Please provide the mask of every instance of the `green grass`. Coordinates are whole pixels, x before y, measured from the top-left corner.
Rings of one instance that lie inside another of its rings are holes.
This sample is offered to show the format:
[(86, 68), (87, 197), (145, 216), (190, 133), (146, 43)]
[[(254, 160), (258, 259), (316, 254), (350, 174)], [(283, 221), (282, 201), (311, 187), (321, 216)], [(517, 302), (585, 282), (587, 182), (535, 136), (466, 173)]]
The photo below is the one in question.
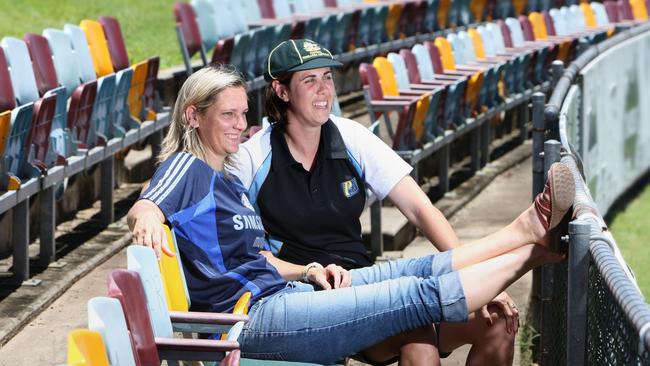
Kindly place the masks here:
[(125, 40), (131, 64), (145, 59), (154, 55), (160, 56), (162, 68), (183, 64), (174, 27), (175, 23), (173, 12), (173, 0), (102, 0), (81, 1), (61, 0), (0, 0), (0, 37), (13, 36), (21, 39), (26, 32), (42, 34), (42, 30), (49, 27), (61, 29), (65, 23), (79, 24), (82, 19), (91, 19), (95, 20), (102, 15), (113, 16), (119, 20)]
[(620, 249), (624, 258), (636, 275), (638, 284), (646, 299), (650, 299), (650, 189), (650, 185), (645, 187), (642, 193), (629, 203), (625, 209), (616, 215), (609, 226)]

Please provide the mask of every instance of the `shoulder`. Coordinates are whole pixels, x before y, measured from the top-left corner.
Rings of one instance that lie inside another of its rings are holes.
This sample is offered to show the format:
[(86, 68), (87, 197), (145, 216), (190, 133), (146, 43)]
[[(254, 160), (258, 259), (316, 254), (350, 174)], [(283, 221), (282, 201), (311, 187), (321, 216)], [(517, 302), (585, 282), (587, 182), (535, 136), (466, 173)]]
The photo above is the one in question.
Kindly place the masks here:
[(239, 146), (238, 152), (232, 155), (233, 165), (227, 168), (229, 172), (239, 178), (244, 187), (248, 188), (252, 182), (253, 179), (264, 163), (269, 157), (271, 153), (271, 143), (270, 139), (272, 128), (271, 126), (267, 126), (254, 135), (247, 141)]

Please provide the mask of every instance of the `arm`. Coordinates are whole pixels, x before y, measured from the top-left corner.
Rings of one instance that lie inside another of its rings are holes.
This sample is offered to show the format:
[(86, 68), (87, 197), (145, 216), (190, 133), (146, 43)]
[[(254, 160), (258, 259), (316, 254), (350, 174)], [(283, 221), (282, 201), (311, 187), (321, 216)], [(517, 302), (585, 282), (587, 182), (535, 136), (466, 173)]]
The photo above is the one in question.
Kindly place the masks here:
[(348, 271), (337, 265), (331, 264), (324, 268), (313, 267), (297, 265), (280, 259), (276, 257), (269, 251), (259, 251), (271, 265), (273, 265), (283, 278), (288, 281), (292, 281), (301, 280), (305, 275), (309, 282), (317, 285), (326, 290), (336, 288), (349, 287), (351, 284), (351, 277)]
[(164, 215), (158, 206), (151, 201), (144, 199), (137, 201), (129, 211), (127, 215), (127, 222), (132, 233), (132, 240), (134, 244), (146, 246), (150, 247), (154, 249), (158, 258), (160, 259), (161, 251), (170, 257), (175, 255), (168, 249), (165, 232), (163, 226), (165, 219)]
[(398, 208), (426, 237), (438, 250), (445, 251), (456, 247), (460, 245), (459, 239), (450, 224), (441, 212), (433, 206), (429, 199), (413, 179), (411, 176), (404, 176), (393, 188), (388, 195), (391, 200)]

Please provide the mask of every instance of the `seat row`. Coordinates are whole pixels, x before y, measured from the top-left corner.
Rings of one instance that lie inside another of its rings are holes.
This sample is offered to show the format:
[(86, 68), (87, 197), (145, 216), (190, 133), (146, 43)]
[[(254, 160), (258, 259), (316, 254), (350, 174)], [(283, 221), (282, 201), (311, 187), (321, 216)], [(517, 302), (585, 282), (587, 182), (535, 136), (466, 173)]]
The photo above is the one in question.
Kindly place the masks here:
[[(550, 63), (557, 59), (568, 62), (574, 58), (580, 41), (595, 43), (605, 39), (614, 29), (607, 16), (602, 16), (603, 4), (594, 3), (553, 9), (548, 12), (532, 12), (528, 15), (486, 23), (420, 43), (374, 58), (372, 63), (361, 63), (359, 67), (367, 107), (373, 119), (383, 118), (394, 149), (413, 164), (489, 119), (527, 100), (535, 89), (543, 88), (550, 79)], [(394, 129), (390, 119), (396, 112), (398, 119)], [(597, 24), (595, 14), (601, 14), (601, 21)], [(379, 121), (372, 127), (379, 128)]]
[[(250, 292), (244, 293), (229, 314), (189, 311), (190, 300), (183, 272), (182, 264), (173, 233), (166, 227), (168, 246), (176, 256), (172, 257), (164, 256), (158, 261), (152, 248), (140, 246), (132, 246), (127, 249), (127, 269), (116, 269), (108, 275), (108, 296), (91, 298), (88, 302), (88, 329), (75, 329), (68, 334), (68, 365), (106, 366), (157, 365), (163, 359), (174, 366), (178, 360), (191, 361), (221, 361), (220, 365), (239, 365), (240, 358), (238, 338), (244, 324), (248, 319), (247, 315), (251, 296)], [(241, 359), (241, 365), (261, 365), (288, 364), (283, 362)], [(209, 339), (193, 339), (196, 333), (222, 334), (219, 340)], [(174, 332), (184, 332), (184, 339), (174, 338)], [(312, 364), (290, 362), (295, 366), (307, 366)]]
[(46, 264), (54, 258), (55, 199), (64, 193), (68, 178), (85, 171), (101, 162), (103, 166), (101, 183), (102, 215), (108, 224), (113, 220), (114, 155), (119, 151), (163, 128), (168, 122), (168, 112), (156, 119), (159, 108), (155, 91), (159, 61), (157, 56), (131, 65), (119, 23), (114, 17), (101, 17), (97, 20), (84, 20), (78, 25), (66, 24), (63, 29), (47, 28), (40, 34), (28, 33), (22, 38), (4, 37), (0, 44), (0, 214), (13, 209), (14, 278), (26, 281), (29, 277), (29, 258), (27, 252), (29, 240), (29, 197), (39, 194), (41, 205), (41, 244), (40, 260)]

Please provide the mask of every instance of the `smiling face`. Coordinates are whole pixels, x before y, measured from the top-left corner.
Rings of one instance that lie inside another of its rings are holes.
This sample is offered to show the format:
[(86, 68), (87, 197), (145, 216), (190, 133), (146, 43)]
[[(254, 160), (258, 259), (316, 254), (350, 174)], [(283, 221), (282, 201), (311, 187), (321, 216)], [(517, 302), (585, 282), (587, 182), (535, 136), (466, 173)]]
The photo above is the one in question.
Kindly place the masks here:
[(289, 102), (289, 107), (287, 111), (287, 118), (289, 123), (296, 122), (304, 125), (313, 126), (320, 126), (328, 120), (335, 91), (332, 72), (329, 67), (320, 68), (295, 72), (292, 76), (288, 87), (277, 82), (276, 93), (281, 99)]
[(191, 106), (186, 109), (187, 118), (191, 127), (196, 128), (204, 148), (209, 156), (208, 159), (221, 166), (223, 165), (223, 161), (228, 155), (238, 151), (242, 132), (246, 129), (247, 124), (246, 117), (248, 110), (247, 97), (245, 89), (241, 87), (230, 87), (219, 93), (215, 102), (209, 107), (200, 113), (195, 106)]

